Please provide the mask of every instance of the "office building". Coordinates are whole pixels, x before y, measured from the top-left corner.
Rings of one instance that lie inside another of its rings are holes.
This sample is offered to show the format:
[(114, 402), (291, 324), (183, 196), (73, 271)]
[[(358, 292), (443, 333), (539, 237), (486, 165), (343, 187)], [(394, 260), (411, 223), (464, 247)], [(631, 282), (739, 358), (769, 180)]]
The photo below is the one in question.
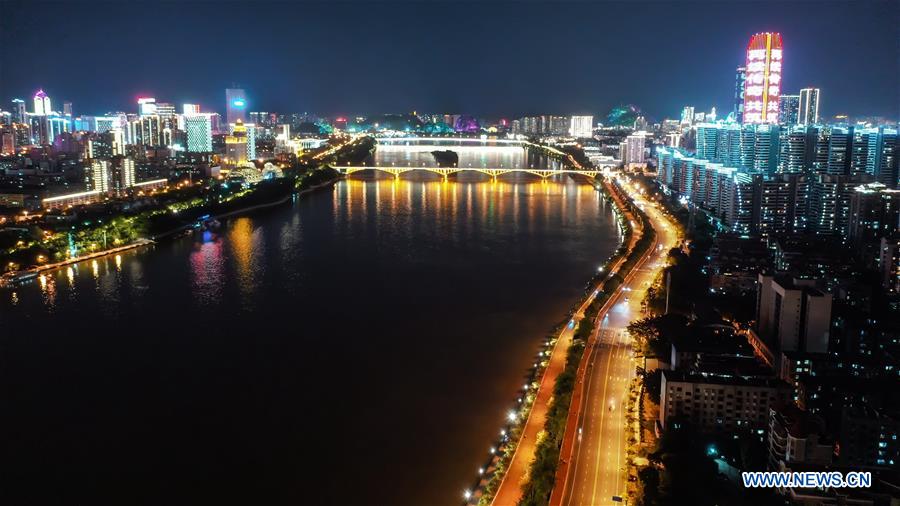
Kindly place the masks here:
[(187, 151), (201, 153), (209, 153), (213, 152), (212, 141), (213, 132), (211, 114), (207, 113), (185, 113), (183, 117), (184, 127), (187, 140), (186, 145)]
[(761, 273), (758, 277), (757, 304), (757, 332), (766, 341), (776, 345), (776, 349), (783, 351), (802, 351), (820, 353), (828, 351), (831, 322), (832, 295), (820, 291), (814, 287), (812, 281), (796, 279), (785, 276), (775, 276)]
[(799, 119), (800, 95), (782, 95), (779, 99), (779, 116), (778, 123), (784, 125), (793, 125), (798, 123)]
[(805, 88), (800, 91), (799, 100), (798, 123), (803, 125), (814, 124), (818, 124), (819, 120), (819, 112), (820, 90), (817, 88)]
[(142, 97), (138, 99), (138, 113), (141, 115), (152, 115), (157, 114), (157, 106), (155, 98), (149, 97)]
[(242, 120), (239, 119), (233, 126), (232, 133), (225, 138), (225, 163), (234, 166), (245, 164), (248, 160), (248, 132), (244, 125)]
[(746, 74), (746, 67), (742, 66), (736, 68), (736, 74), (734, 98), (733, 110), (732, 113), (734, 122), (743, 123), (743, 118), (745, 94)]
[(593, 131), (593, 116), (571, 116), (570, 129), (569, 133), (572, 137), (579, 138), (588, 138), (592, 137)]
[(183, 104), (183, 113), (184, 115), (193, 114), (199, 114), (200, 112), (200, 108), (199, 104)]
[(72, 102), (64, 102), (63, 107), (63, 115), (71, 117), (73, 114), (73, 106)]
[(783, 46), (781, 34), (769, 32), (753, 34), (747, 47), (745, 97), (744, 102), (743, 123), (758, 124), (773, 124), (778, 122), (779, 103), (782, 69), (782, 54)]
[(236, 124), (239, 119), (242, 123), (247, 121), (246, 113), (248, 104), (246, 99), (245, 90), (237, 88), (229, 88), (225, 90), (226, 100), (226, 120), (229, 125)]
[(49, 115), (52, 111), (51, 102), (49, 96), (41, 89), (36, 92), (33, 98), (34, 108), (34, 115), (40, 116)]
[(45, 117), (45, 121), (47, 126), (47, 135), (46, 144), (52, 144), (59, 135), (64, 132), (71, 132), (71, 122), (69, 117), (53, 115)]
[(12, 110), (12, 118), (13, 122), (18, 123), (26, 123), (26, 106), (25, 101), (21, 99), (16, 98), (11, 100), (13, 105)]
[(682, 111), (681, 118), (681, 124), (687, 126), (693, 124), (694, 120), (695, 112), (694, 114), (695, 108), (692, 106), (685, 106)]

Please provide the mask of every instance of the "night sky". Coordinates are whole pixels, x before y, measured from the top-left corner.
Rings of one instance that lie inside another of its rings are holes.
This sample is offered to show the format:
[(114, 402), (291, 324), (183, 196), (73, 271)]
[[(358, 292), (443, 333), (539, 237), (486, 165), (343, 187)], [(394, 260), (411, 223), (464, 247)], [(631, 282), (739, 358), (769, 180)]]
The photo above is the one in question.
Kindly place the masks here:
[(749, 35), (759, 31), (781, 31), (785, 41), (784, 94), (810, 85), (822, 88), (822, 112), (827, 116), (836, 114), (898, 116), (898, 39), (900, 35), (900, 2), (838, 1), (752, 2), (511, 2), (286, 2), (41, 2), (0, 0), (0, 107), (9, 110), (12, 97), (30, 98), (37, 88), (46, 90), (59, 110), (63, 101), (73, 101), (76, 114), (102, 114), (110, 110), (135, 111), (135, 98), (143, 94), (176, 104), (199, 102), (204, 110), (224, 110), (224, 88), (235, 81), (247, 90), (250, 111), (308, 111), (323, 114), (362, 114), (411, 111), (468, 113), (483, 116), (514, 116), (531, 113), (604, 113), (619, 103), (636, 103), (650, 118), (675, 117), (684, 104), (730, 111), (735, 67), (742, 63)]

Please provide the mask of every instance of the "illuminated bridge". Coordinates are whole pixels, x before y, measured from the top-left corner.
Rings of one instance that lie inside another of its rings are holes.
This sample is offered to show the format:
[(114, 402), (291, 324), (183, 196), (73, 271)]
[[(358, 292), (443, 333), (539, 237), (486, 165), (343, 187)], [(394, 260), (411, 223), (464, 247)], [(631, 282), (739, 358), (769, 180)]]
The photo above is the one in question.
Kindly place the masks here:
[(524, 140), (489, 138), (472, 138), (460, 137), (456, 138), (452, 137), (379, 137), (375, 140), (380, 144), (387, 144), (397, 142), (438, 142), (457, 143), (480, 144), (489, 144), (504, 145), (523, 146), (532, 144)]
[(523, 168), (496, 168), (474, 167), (438, 167), (416, 166), (335, 166), (334, 168), (343, 174), (348, 175), (367, 170), (381, 171), (393, 175), (397, 180), (403, 173), (415, 171), (424, 171), (438, 174), (446, 180), (449, 176), (462, 172), (476, 172), (488, 175), (493, 179), (504, 174), (517, 172), (531, 174), (543, 178), (564, 174), (573, 174), (594, 177), (602, 171), (595, 169), (580, 170), (570, 169), (545, 169)]

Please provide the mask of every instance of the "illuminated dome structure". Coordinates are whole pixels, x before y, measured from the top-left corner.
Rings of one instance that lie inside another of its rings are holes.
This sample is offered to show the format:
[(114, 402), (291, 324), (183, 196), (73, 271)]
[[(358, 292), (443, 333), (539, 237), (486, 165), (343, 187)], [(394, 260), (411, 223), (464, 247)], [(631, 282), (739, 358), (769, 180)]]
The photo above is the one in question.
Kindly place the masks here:
[(632, 127), (637, 117), (641, 115), (641, 111), (637, 106), (630, 104), (626, 105), (620, 105), (613, 108), (607, 117), (607, 120), (604, 126), (609, 126)]
[(471, 133), (480, 131), (481, 128), (478, 122), (474, 117), (467, 115), (460, 115), (457, 119), (454, 126), (455, 131), (459, 132)]

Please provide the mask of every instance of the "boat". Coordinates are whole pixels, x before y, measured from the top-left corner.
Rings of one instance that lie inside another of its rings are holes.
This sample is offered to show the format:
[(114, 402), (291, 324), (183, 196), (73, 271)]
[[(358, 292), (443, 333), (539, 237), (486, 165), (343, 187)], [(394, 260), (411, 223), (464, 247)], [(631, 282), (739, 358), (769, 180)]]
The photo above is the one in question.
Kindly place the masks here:
[(38, 277), (38, 273), (33, 271), (22, 271), (18, 272), (14, 272), (5, 274), (0, 278), (0, 286), (11, 287), (19, 286)]

